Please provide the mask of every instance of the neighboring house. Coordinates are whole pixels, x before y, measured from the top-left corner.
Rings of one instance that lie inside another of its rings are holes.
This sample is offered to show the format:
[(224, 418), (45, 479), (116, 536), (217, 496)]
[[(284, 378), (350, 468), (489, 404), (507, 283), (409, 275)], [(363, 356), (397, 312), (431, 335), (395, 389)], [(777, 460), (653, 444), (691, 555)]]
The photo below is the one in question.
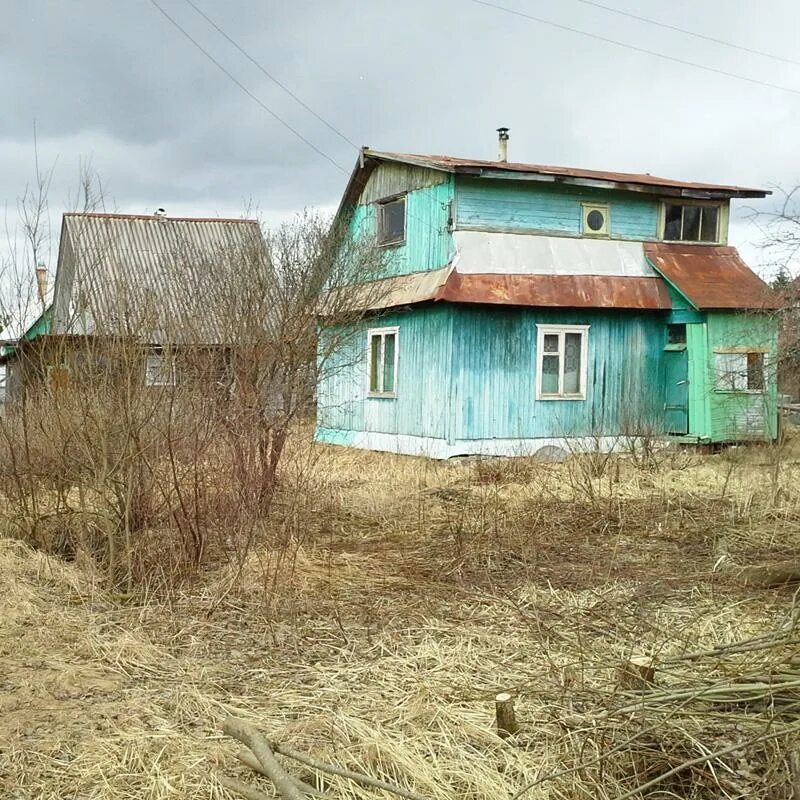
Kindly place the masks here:
[(98, 213), (67, 213), (63, 216), (52, 304), (13, 346), (6, 348), (0, 360), (6, 365), (8, 395), (11, 400), (34, 387), (57, 387), (76, 381), (89, 369), (112, 370), (124, 347), (128, 361), (123, 369), (131, 370), (130, 353), (134, 351), (134, 364), (145, 385), (162, 386), (177, 383), (191, 364), (212, 365), (209, 375), (220, 375), (228, 370), (237, 345), (236, 312), (248, 286), (236, 286), (236, 277), (252, 274), (245, 264), (264, 264), (264, 241), (257, 221), (233, 219), (209, 219)]
[[(526, 454), (548, 446), (612, 447), (623, 436), (668, 434), (685, 443), (773, 439), (777, 432), (776, 367), (777, 328), (767, 287), (727, 244), (730, 199), (764, 197), (764, 190), (666, 180), (646, 174), (624, 174), (513, 163), (364, 151), (348, 183), (337, 216), (357, 236), (375, 236), (387, 259), (378, 302), (365, 304), (371, 314), (319, 374), (317, 441), (442, 458), (464, 454)], [(321, 318), (321, 342), (337, 328)]]

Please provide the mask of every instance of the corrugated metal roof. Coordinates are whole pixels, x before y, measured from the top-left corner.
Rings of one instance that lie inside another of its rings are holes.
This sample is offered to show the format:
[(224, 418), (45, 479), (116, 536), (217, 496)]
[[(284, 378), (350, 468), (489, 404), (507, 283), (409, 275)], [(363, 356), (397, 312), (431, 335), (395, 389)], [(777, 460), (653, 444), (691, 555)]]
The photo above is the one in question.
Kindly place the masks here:
[(731, 185), (681, 181), (647, 174), (602, 171), (580, 168), (525, 163), (493, 161), (453, 157), (444, 155), (425, 155), (367, 150), (363, 151), (365, 158), (399, 162), (452, 172), (463, 172), (471, 174), (506, 172), (541, 176), (555, 180), (573, 178), (610, 183), (625, 184), (627, 189), (637, 186), (658, 189), (686, 190), (690, 192), (711, 192), (737, 197), (762, 197), (771, 193), (764, 189)]
[(264, 241), (258, 223), (252, 220), (165, 217), (115, 214), (67, 213), (63, 218), (54, 300), (53, 333), (131, 333), (154, 342), (185, 341), (216, 343), (231, 333), (221, 329), (218, 307), (226, 280), (244, 267), (245, 260), (256, 259), (266, 268)]
[(453, 271), (436, 299), (454, 302), (546, 307), (663, 310), (671, 308), (669, 293), (663, 281), (656, 277), (616, 277), (576, 275), (529, 275), (463, 274)]
[[(477, 304), (578, 308), (605, 308), (651, 310), (665, 310), (671, 307), (669, 293), (663, 280), (658, 277), (622, 277), (614, 276), (464, 274), (448, 267), (437, 270), (389, 278), (349, 290), (348, 301), (352, 309), (376, 310), (436, 301)], [(343, 304), (337, 299), (330, 302), (334, 308), (342, 308)], [(325, 299), (320, 306), (320, 315), (325, 316)]]
[[(329, 310), (342, 310), (349, 308), (356, 310), (376, 310), (416, 304), (437, 299), (440, 292), (452, 270), (450, 265), (440, 269), (391, 277), (352, 287), (348, 286), (328, 292), (320, 301), (319, 312), (321, 316), (325, 316)], [(346, 296), (343, 302), (342, 293)]]
[(683, 294), (697, 309), (769, 309), (778, 307), (779, 303), (775, 293), (743, 261), (735, 248), (679, 243), (645, 243), (644, 248), (646, 256), (657, 271)]

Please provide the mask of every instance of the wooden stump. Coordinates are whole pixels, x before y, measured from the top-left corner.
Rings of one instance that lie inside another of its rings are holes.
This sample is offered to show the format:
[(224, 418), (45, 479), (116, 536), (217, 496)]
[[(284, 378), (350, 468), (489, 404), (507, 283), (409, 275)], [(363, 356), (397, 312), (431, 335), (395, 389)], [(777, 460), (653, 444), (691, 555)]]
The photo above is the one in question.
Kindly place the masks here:
[(519, 729), (515, 714), (514, 703), (514, 699), (510, 693), (504, 692), (496, 695), (495, 699), (496, 709), (496, 722), (498, 735), (502, 738), (506, 738), (515, 735)]
[(650, 656), (632, 656), (631, 658), (621, 663), (617, 669), (617, 687), (623, 690), (638, 690), (647, 689), (655, 685), (655, 662)]

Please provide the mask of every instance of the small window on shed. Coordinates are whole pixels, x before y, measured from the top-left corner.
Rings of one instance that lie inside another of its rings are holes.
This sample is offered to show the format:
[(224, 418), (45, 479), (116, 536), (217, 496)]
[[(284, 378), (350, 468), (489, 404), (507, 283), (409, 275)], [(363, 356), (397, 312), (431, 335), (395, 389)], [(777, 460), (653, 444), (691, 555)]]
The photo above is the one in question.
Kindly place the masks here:
[(378, 243), (382, 245), (402, 244), (405, 240), (405, 212), (406, 198), (403, 196), (378, 203)]
[(667, 324), (667, 341), (668, 345), (686, 345), (687, 341), (687, 335), (686, 324), (679, 323), (681, 324)]
[(584, 203), (582, 206), (582, 231), (585, 236), (600, 236), (607, 237), (609, 234), (609, 212), (607, 204), (590, 204)]
[(722, 391), (748, 391), (759, 392), (765, 389), (765, 354), (761, 352), (719, 352), (715, 353), (716, 379), (716, 389)]
[(151, 353), (146, 356), (145, 371), (145, 384), (148, 386), (173, 386), (176, 382), (176, 373), (174, 356), (169, 356), (162, 353)]

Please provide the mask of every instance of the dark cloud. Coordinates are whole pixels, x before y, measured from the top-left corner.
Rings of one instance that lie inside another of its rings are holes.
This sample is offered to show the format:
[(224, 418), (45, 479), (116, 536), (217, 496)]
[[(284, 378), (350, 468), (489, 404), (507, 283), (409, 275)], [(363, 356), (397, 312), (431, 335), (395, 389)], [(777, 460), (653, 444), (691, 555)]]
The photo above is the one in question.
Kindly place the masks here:
[[(320, 0), (216, 3), (194, 0), (211, 18), (318, 113), (355, 143), (385, 149), (493, 157), (495, 126), (510, 125), (512, 159), (654, 173), (679, 178), (760, 185), (793, 184), (800, 178), (796, 155), (800, 96), (752, 85), (558, 30), (465, 0), (372, 0), (367, 3)], [(173, 213), (237, 213), (250, 198), (273, 220), (308, 205), (335, 207), (347, 177), (263, 110), (176, 30), (148, 0), (120, 3), (95, 0), (7, 2), (0, 39), (0, 103), (0, 172), (4, 177), (2, 196), (8, 205), (31, 178), (33, 167), (32, 129), (36, 120), (41, 163), (58, 162), (50, 206), (59, 211), (75, 178), (78, 159), (91, 157), (120, 210), (150, 210), (162, 204)], [(800, 90), (800, 68), (658, 29), (568, 0), (535, 3), (504, 0), (505, 5), (605, 36)], [(783, 0), (758, 9), (742, 0), (615, 2), (619, 7), (756, 48), (794, 57), (799, 15), (795, 2)], [(266, 105), (348, 171), (356, 159), (356, 151), (266, 78), (182, 0), (159, 0), (167, 12)], [(733, 238), (747, 251), (753, 232), (737, 213)]]

